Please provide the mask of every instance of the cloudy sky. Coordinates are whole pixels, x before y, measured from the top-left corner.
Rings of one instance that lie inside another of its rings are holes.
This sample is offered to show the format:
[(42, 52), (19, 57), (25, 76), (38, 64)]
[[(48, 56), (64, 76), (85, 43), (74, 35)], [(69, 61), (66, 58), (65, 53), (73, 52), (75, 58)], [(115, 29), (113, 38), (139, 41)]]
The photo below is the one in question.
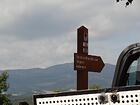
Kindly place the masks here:
[(119, 2), (121, 3), (116, 3), (115, 0), (0, 0), (0, 69), (30, 68), (39, 67), (50, 67), (48, 66), (64, 63), (73, 62), (73, 53), (76, 52), (76, 33), (78, 26), (85, 25), (89, 30), (89, 54), (98, 55), (102, 57), (105, 63), (116, 64), (117, 59), (122, 50), (129, 45), (133, 43), (140, 42), (140, 13), (138, 12), (140, 9), (140, 0), (134, 0), (133, 4), (126, 8), (125, 7), (125, 1)]

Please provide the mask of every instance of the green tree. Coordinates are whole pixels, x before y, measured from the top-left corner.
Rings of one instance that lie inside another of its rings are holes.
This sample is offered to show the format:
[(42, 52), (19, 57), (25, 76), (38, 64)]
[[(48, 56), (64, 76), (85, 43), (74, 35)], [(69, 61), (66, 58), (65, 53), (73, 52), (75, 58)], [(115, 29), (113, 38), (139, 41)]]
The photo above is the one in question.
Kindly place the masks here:
[(8, 87), (9, 87), (7, 83), (8, 73), (6, 72), (4, 72), (0, 74), (0, 105), (11, 105), (11, 103), (8, 97), (5, 93), (7, 91)]
[[(133, 0), (127, 0), (126, 4), (126, 8), (129, 4), (132, 4)], [(121, 0), (115, 0), (118, 2), (123, 1)]]

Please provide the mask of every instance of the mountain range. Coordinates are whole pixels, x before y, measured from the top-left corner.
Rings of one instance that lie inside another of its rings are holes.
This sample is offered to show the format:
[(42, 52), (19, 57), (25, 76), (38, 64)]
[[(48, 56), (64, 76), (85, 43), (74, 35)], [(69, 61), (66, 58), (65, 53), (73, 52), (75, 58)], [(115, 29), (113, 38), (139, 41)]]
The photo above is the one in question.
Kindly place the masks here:
[[(63, 90), (76, 89), (76, 75), (77, 75), (76, 71), (73, 70), (73, 63), (68, 63), (64, 64), (61, 64), (52, 66), (48, 68), (43, 69), (41, 68), (23, 69), (9, 70), (8, 71), (9, 76), (8, 80), (9, 86), (8, 93), (14, 95), (12, 96), (25, 95), (29, 95), (40, 92), (41, 93), (45, 93), (50, 91)], [(105, 64), (105, 66), (102, 71), (101, 73), (91, 72), (89, 72), (89, 86), (94, 85), (98, 85), (103, 88), (110, 87), (111, 87), (112, 80), (114, 75), (115, 67), (114, 65), (110, 64)]]

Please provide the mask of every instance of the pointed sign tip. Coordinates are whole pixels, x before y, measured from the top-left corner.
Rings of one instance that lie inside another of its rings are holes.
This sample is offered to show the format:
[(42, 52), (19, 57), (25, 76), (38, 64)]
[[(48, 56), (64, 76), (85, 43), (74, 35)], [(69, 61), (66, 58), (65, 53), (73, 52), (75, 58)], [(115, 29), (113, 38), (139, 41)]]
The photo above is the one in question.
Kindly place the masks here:
[(79, 30), (80, 29), (84, 29), (88, 30), (88, 28), (86, 28), (83, 24), (82, 26), (77, 29)]

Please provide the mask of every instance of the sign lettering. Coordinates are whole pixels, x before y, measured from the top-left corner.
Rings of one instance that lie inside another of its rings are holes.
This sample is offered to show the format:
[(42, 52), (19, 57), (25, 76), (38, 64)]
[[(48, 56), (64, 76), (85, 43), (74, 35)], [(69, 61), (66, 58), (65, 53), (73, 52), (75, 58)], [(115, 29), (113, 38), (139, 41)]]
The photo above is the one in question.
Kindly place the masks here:
[(77, 70), (85, 70), (95, 72), (101, 72), (101, 71), (104, 66), (104, 64), (100, 56), (86, 55), (75, 53), (74, 54), (74, 63), (75, 61), (74, 65), (74, 69)]

